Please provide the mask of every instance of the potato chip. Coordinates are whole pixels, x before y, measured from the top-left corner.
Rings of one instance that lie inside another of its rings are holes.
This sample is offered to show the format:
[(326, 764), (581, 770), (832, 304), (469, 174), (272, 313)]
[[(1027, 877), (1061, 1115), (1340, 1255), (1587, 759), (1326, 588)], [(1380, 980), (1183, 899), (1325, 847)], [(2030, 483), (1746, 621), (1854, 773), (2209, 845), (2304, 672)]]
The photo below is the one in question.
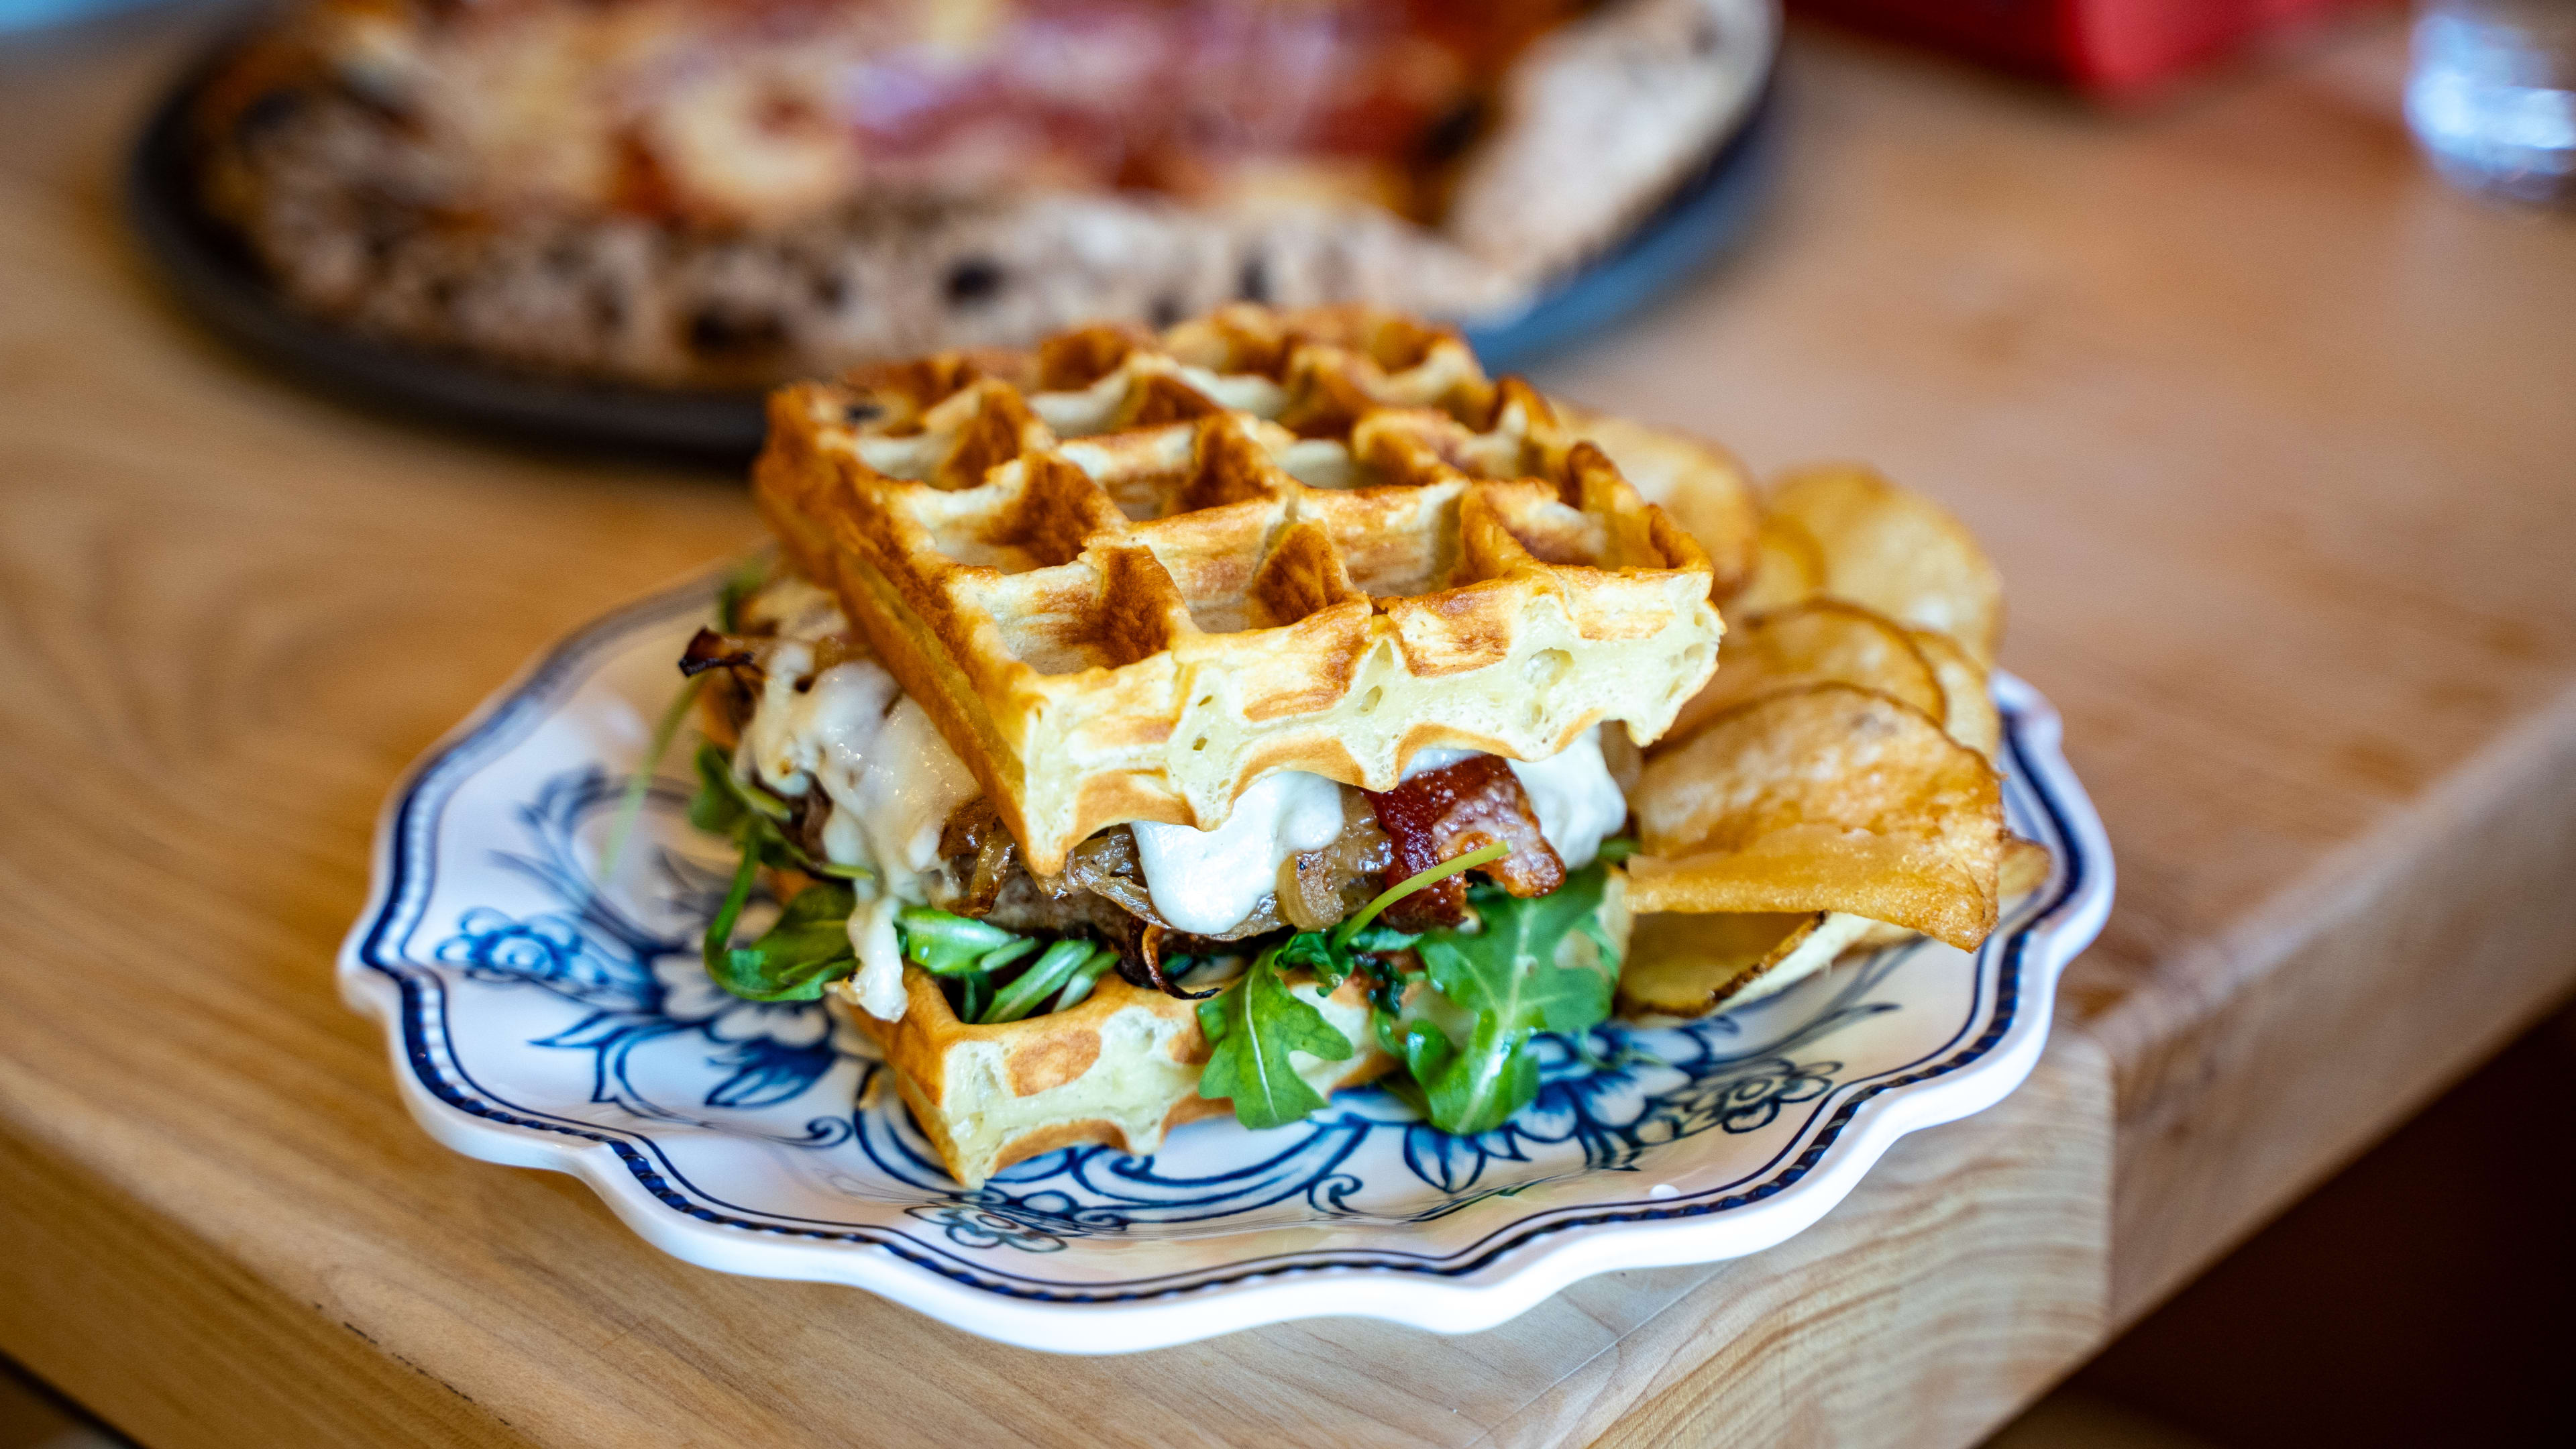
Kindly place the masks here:
[[(2046, 883), (2052, 867), (2052, 854), (2041, 843), (2013, 835), (2007, 835), (1998, 875), (1998, 900), (2006, 902), (2040, 888)], [(1852, 939), (1846, 949), (1854, 951), (1871, 951), (1906, 941), (1918, 934), (1906, 928), (1872, 921), (1867, 928)]]
[(2009, 900), (2040, 889), (2047, 883), (2053, 868), (2053, 856), (2044, 844), (2016, 835), (2008, 835), (1998, 875), (1998, 894), (2000, 899)]
[(1946, 710), (1942, 717), (1947, 730), (1954, 739), (1976, 750), (1991, 763), (1998, 759), (2002, 724), (1989, 689), (1989, 671), (1979, 663), (1951, 636), (1933, 630), (1911, 630), (1911, 640), (1933, 669), (1943, 689)]
[(1684, 435), (1619, 418), (1600, 416), (1561, 403), (1556, 404), (1570, 434), (1594, 442), (1647, 501), (1665, 509), (1708, 553), (1714, 566), (1713, 597), (1723, 599), (1739, 591), (1754, 569), (1758, 521), (1753, 490), (1744, 469), (1724, 450)]
[[(2027, 838), (2007, 834), (1998, 875), (1998, 900), (2007, 902), (2041, 888), (2047, 883), (2054, 859), (2046, 846)], [(1873, 921), (1845, 947), (1852, 951), (1872, 951), (1911, 939), (1917, 934), (1906, 928)]]
[(1765, 518), (1758, 527), (1752, 571), (1739, 590), (1730, 598), (1721, 590), (1717, 594), (1729, 619), (1771, 611), (1812, 597), (1822, 589), (1827, 572), (1822, 548), (1796, 523), (1783, 519)]
[(1632, 908), (1647, 912), (1842, 912), (1916, 929), (1963, 948), (1974, 948), (1994, 925), (2004, 836), (1998, 779), (1985, 760), (1920, 711), (1882, 695), (1841, 684), (1819, 684), (1768, 695), (1719, 716), (1686, 741), (1649, 755), (1633, 800), (1643, 852), (1629, 863)]
[(1675, 913), (1637, 917), (1618, 985), (1618, 1008), (1623, 1014), (1697, 1017), (1747, 1004), (1776, 993), (1832, 963), (1870, 923), (1855, 916), (1821, 913)]
[(1991, 663), (2000, 641), (2003, 608), (2000, 578), (1971, 533), (1931, 500), (1896, 487), (1874, 471), (1857, 465), (1829, 465), (1793, 471), (1775, 484), (1766, 516), (1797, 524), (1816, 542), (1825, 564), (1822, 591), (1874, 609), (1906, 625), (1950, 634), (1982, 663)]
[(1938, 720), (1949, 711), (1942, 679), (1907, 629), (1858, 605), (1830, 599), (1813, 599), (1731, 623), (1721, 648), (1719, 668), (1707, 687), (1684, 705), (1667, 737), (1677, 740), (1732, 707), (1755, 698), (1812, 683), (1841, 682), (1883, 693)]

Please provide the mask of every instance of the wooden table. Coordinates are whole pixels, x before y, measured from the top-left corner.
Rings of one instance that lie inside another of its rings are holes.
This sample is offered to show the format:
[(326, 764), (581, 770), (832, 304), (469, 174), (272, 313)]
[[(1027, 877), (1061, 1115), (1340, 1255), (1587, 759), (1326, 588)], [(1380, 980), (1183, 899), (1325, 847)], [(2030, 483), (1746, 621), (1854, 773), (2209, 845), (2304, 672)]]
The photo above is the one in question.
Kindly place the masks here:
[(139, 106), (203, 20), (157, 18), (0, 49), (0, 591), (18, 668), (0, 710), (0, 1346), (150, 1444), (976, 1443), (1969, 1442), (2561, 996), (2576, 973), (2576, 225), (2489, 211), (2428, 181), (2397, 121), (2398, 35), (2365, 31), (2268, 77), (2223, 82), (2150, 119), (2110, 120), (1944, 66), (1802, 32), (1790, 70), (1791, 164), (1781, 201), (1748, 254), (1642, 322), (1544, 371), (1545, 386), (1725, 438), (1757, 466), (1857, 454), (1950, 501), (1988, 539), (2013, 587), (2008, 664), (2050, 693), (2118, 848), (2122, 900), (2104, 941), (2074, 970), (2052, 1050), (2028, 1088), (1984, 1117), (1911, 1138), (1817, 1229), (1750, 1261), (1598, 1278), (1493, 1333), (1447, 1340), (1357, 1321), (1315, 1321), (1128, 1360), (1053, 1361), (975, 1341), (851, 1290), (720, 1277), (649, 1250), (569, 1179), (478, 1164), (437, 1149), (397, 1107), (377, 1034), (334, 999), (332, 948), (362, 899), (370, 818), (399, 767), (559, 630), (756, 536), (738, 488), (697, 475), (507, 451), (341, 408), (246, 365), (170, 311), (122, 237), (109, 178)]

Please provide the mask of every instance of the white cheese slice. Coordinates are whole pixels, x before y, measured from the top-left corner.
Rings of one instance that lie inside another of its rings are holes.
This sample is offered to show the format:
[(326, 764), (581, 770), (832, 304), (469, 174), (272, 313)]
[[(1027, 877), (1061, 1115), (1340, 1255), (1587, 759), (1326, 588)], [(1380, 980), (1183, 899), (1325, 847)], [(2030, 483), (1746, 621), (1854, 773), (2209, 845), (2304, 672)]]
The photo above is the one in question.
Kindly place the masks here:
[(875, 870), (884, 891), (910, 899), (923, 899), (920, 876), (937, 865), (939, 837), (953, 810), (979, 793), (974, 779), (918, 705), (903, 696), (892, 676), (873, 662), (854, 659), (809, 676), (813, 656), (806, 645), (793, 641), (778, 645), (770, 657), (763, 699), (743, 734), (741, 767), (782, 796), (801, 797), (819, 782), (832, 806), (822, 831), (825, 854), (833, 863)]
[(1242, 923), (1275, 888), (1281, 864), (1296, 853), (1324, 848), (1340, 834), (1344, 824), (1339, 785), (1323, 776), (1285, 770), (1261, 779), (1242, 793), (1224, 824), (1211, 831), (1150, 821), (1132, 824), (1147, 889), (1158, 913), (1177, 930), (1204, 935), (1220, 934)]

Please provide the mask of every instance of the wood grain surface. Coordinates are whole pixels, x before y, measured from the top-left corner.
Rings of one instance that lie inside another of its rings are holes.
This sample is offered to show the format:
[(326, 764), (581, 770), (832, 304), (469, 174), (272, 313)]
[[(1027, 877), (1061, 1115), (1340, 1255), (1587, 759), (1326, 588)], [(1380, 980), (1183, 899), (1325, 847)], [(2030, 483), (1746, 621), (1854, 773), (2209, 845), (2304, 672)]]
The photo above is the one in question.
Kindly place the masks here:
[(2568, 989), (2576, 958), (2576, 224), (2485, 209), (2430, 182), (2396, 123), (2397, 35), (2364, 31), (2274, 74), (2224, 82), (2158, 116), (2107, 121), (2002, 83), (1813, 32), (1795, 35), (1781, 202), (1746, 255), (1631, 327), (1541, 371), (1543, 386), (1722, 438), (1758, 467), (1859, 455), (1953, 504), (1990, 543), (2012, 588), (2007, 662), (2065, 709), (2069, 752), (2112, 829), (2123, 893), (2104, 943), (2077, 966), (2052, 1052), (2028, 1087), (1988, 1115), (1909, 1139), (1818, 1228), (1749, 1261), (1594, 1279), (1498, 1331), (1454, 1340), (1332, 1319), (1127, 1360), (1053, 1361), (977, 1341), (847, 1289), (731, 1279), (648, 1249), (571, 1179), (468, 1162), (432, 1144), (399, 1109), (375, 1032), (336, 1003), (330, 957), (363, 896), (369, 823), (397, 770), (549, 638), (759, 534), (736, 482), (652, 465), (520, 452), (347, 408), (244, 363), (171, 311), (122, 235), (112, 174), (141, 107), (211, 18), (186, 11), (0, 45), (0, 607), (20, 663), (0, 727), (0, 1346), (151, 1444), (1548, 1443), (1966, 1444)]

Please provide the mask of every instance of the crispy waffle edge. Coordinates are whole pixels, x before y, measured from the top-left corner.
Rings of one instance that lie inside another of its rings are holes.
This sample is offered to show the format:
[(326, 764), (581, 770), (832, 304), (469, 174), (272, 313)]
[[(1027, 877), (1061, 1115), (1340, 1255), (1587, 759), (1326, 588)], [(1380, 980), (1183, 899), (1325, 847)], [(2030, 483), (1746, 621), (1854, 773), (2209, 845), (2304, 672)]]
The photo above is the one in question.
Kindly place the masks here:
[[(833, 1008), (879, 1045), (893, 1088), (954, 1177), (970, 1191), (1010, 1165), (1062, 1147), (1096, 1142), (1141, 1155), (1155, 1152), (1171, 1127), (1230, 1110), (1226, 1100), (1201, 1098), (1196, 1091), (1209, 1048), (1197, 1022), (1196, 1005), (1107, 976), (1087, 1000), (1068, 1010), (992, 1026), (960, 1022), (932, 975), (907, 966), (908, 1007), (901, 1021), (888, 1023), (871, 1016), (836, 989), (827, 996)], [(1317, 1003), (1328, 1021), (1353, 1043), (1353, 1056), (1343, 1062), (1309, 1061), (1299, 1073), (1323, 1095), (1373, 1079), (1395, 1065), (1375, 1044), (1366, 996), (1356, 978)]]

